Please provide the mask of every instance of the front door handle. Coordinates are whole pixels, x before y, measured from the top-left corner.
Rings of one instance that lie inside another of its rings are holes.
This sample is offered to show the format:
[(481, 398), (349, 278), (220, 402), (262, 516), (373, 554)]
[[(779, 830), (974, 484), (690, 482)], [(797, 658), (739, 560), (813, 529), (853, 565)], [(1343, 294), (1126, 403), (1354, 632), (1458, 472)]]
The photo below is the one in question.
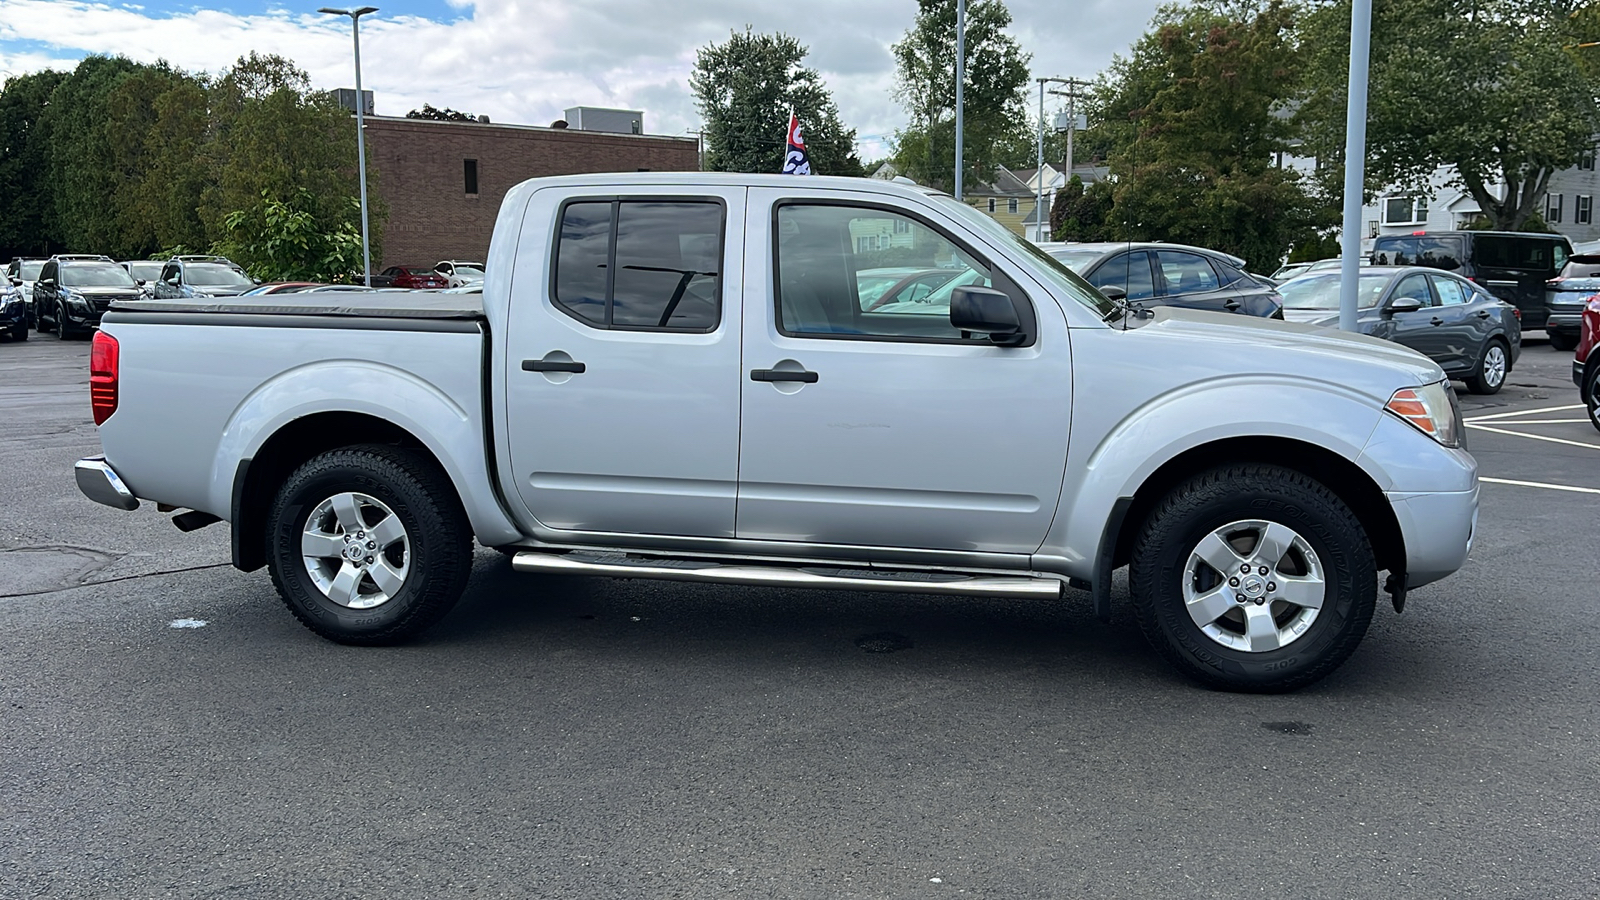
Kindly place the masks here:
[(802, 370), (756, 369), (751, 371), (750, 376), (752, 381), (773, 383), (780, 382), (798, 382), (810, 384), (818, 382), (818, 373)]
[(526, 359), (521, 362), (521, 367), (524, 371), (537, 372), (562, 372), (580, 374), (586, 372), (586, 366), (583, 362), (540, 359)]
[(1224, 303), (1225, 308), (1230, 311), (1236, 311), (1243, 305), (1236, 299), (1231, 299)]
[(1444, 319), (1437, 317), (1433, 317), (1431, 320), (1431, 324), (1435, 326), (1439, 326), (1444, 324)]

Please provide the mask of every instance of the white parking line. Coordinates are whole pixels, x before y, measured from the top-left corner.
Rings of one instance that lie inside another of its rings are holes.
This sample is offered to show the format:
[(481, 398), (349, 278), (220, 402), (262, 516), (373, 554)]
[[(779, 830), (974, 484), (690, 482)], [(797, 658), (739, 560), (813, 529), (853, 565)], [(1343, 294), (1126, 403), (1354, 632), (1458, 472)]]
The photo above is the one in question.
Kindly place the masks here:
[(1523, 433), (1471, 422), (1466, 422), (1469, 427), (1500, 434), (1581, 447), (1591, 449), (1600, 450), (1600, 445), (1535, 434)]
[(1583, 404), (1572, 404), (1572, 405), (1497, 413), (1493, 414), (1464, 418), (1465, 422), (1470, 423), (1508, 418), (1539, 413), (1565, 411), (1585, 408)]
[(1571, 419), (1546, 419), (1532, 420), (1520, 419), (1513, 421), (1503, 421), (1498, 424), (1505, 426), (1541, 425), (1544, 424), (1587, 424), (1590, 420), (1583, 418), (1575, 418)]
[(1503, 479), (1488, 477), (1479, 477), (1481, 482), (1564, 491), (1596, 494), (1600, 494), (1600, 489), (1515, 480)]

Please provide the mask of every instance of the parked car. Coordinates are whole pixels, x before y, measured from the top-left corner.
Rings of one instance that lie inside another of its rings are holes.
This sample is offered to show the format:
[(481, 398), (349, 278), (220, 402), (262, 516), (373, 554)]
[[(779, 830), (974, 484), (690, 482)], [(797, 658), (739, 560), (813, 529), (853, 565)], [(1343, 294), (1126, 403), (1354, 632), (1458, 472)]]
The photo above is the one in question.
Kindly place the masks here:
[(35, 282), (47, 258), (18, 258), (12, 260), (6, 270), (6, 281), (19, 288), (27, 310), (31, 326), (37, 329), (37, 318), (34, 312), (32, 295)]
[(263, 296), (284, 293), (295, 293), (322, 286), (322, 283), (312, 282), (272, 282), (262, 284), (245, 291), (238, 296)]
[(164, 264), (161, 260), (128, 260), (119, 263), (135, 280), (142, 287), (149, 286), (151, 282), (159, 280)]
[(1309, 262), (1289, 263), (1279, 268), (1271, 277), (1279, 284), (1304, 274), (1339, 268), (1340, 261), (1337, 257)]
[(870, 309), (877, 300), (893, 288), (898, 288), (909, 278), (934, 280), (942, 276), (945, 280), (961, 271), (956, 269), (944, 269), (928, 266), (866, 267), (855, 272), (857, 297), (863, 310)]
[(860, 280), (858, 276), (858, 292), (864, 311), (893, 310), (904, 304), (918, 303), (948, 306), (948, 292), (940, 294), (940, 289), (947, 285), (953, 286), (967, 270), (950, 268), (917, 269), (910, 274), (905, 275), (885, 289), (875, 290), (875, 285), (868, 285), (868, 296), (862, 296), (860, 292)]
[(165, 263), (151, 293), (154, 298), (162, 300), (201, 297), (237, 296), (256, 286), (255, 281), (248, 276), (241, 267), (224, 257), (199, 255), (179, 255)]
[(1263, 283), (1245, 271), (1243, 259), (1198, 247), (1161, 243), (1116, 242), (1112, 243), (1042, 243), (1037, 246), (1101, 290), (1114, 289), (1125, 292), (1127, 301), (1138, 309), (1165, 306), (1238, 313), (1252, 316), (1281, 318), (1281, 301), (1274, 286)]
[(372, 287), (388, 287), (412, 289), (441, 289), (451, 286), (448, 275), (423, 267), (415, 266), (390, 266), (373, 279)]
[[(1470, 546), (1478, 498), (1476, 463), (1461, 447), (1462, 417), (1438, 365), (1404, 348), (1338, 332), (1172, 307), (1137, 316), (983, 213), (941, 193), (872, 179), (683, 173), (626, 173), (533, 179), (505, 194), (492, 241), (496, 270), (478, 294), (289, 294), (282, 320), (237, 301), (119, 304), (96, 339), (90, 391), (104, 454), (77, 463), (79, 488), (96, 501), (131, 510), (141, 498), (178, 507), (185, 530), (227, 519), (235, 566), (269, 569), (288, 610), (315, 633), (344, 644), (394, 644), (438, 622), (466, 588), (475, 540), (508, 553), (519, 572), (933, 594), (1059, 598), (1068, 583), (1083, 589), (1095, 614), (1109, 616), (1113, 570), (1130, 564), (1131, 608), (1158, 652), (1205, 685), (1274, 692), (1315, 682), (1350, 656), (1371, 622), (1383, 569), (1394, 602), (1461, 567)], [(865, 312), (856, 294), (857, 232), (894, 234), (963, 270), (942, 309)], [(218, 376), (216, 346), (237, 347)]]
[(1592, 297), (1600, 294), (1600, 254), (1578, 254), (1570, 257), (1557, 277), (1547, 282), (1545, 295), (1546, 303), (1545, 331), (1549, 338), (1553, 349), (1564, 352), (1573, 350), (1579, 343), (1579, 333), (1585, 306)]
[[(1485, 394), (1497, 393), (1519, 357), (1521, 345), (1520, 310), (1456, 275), (1422, 267), (1368, 267), (1359, 270), (1357, 324), (1360, 332), (1408, 346), (1437, 362), (1449, 377), (1464, 380), (1472, 393)], [(1338, 327), (1341, 275), (1329, 273), (1302, 276), (1280, 286), (1288, 321)]]
[(449, 287), (459, 287), (474, 281), (482, 281), (485, 276), (485, 265), (481, 262), (469, 262), (453, 260), (439, 261), (434, 268), (434, 272), (445, 278)]
[(85, 255), (59, 255), (48, 260), (41, 269), (34, 291), (35, 309), (39, 330), (54, 330), (62, 340), (91, 330), (99, 324), (104, 313), (115, 300), (139, 300), (143, 294), (138, 284), (126, 270), (108, 257)]
[(0, 335), (9, 336), (12, 340), (23, 341), (28, 339), (31, 326), (29, 310), (20, 287), (8, 281), (0, 285)]
[(1591, 422), (1600, 431), (1600, 296), (1590, 297), (1585, 305), (1581, 320), (1579, 341), (1572, 367), (1572, 376), (1580, 391), (1580, 396), (1585, 405)]
[(1521, 312), (1521, 325), (1526, 329), (1543, 329), (1546, 322), (1546, 283), (1557, 276), (1573, 253), (1569, 239), (1559, 234), (1479, 231), (1419, 231), (1402, 235), (1381, 235), (1374, 239), (1369, 263), (1380, 266), (1420, 266), (1447, 271), (1462, 277), (1490, 293), (1516, 306)]

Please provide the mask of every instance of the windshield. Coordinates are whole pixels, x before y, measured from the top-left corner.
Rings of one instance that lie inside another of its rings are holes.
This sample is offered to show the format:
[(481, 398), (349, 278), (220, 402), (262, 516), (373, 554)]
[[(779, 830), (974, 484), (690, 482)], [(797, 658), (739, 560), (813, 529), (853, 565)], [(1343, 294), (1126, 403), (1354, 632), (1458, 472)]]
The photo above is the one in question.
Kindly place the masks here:
[(1063, 264), (1074, 272), (1081, 272), (1083, 268), (1106, 254), (1102, 251), (1093, 250), (1055, 249), (1046, 252), (1052, 257)]
[(245, 274), (224, 264), (210, 263), (190, 263), (186, 268), (185, 279), (188, 284), (212, 286), (231, 286), (252, 285), (253, 283)]
[(87, 287), (136, 287), (134, 280), (122, 267), (112, 263), (90, 263), (67, 263), (61, 266), (61, 282), (64, 286)]
[(482, 279), (484, 276), (484, 271), (480, 268), (462, 265), (456, 265), (454, 272), (455, 276), (459, 278), (473, 278)]
[[(1277, 288), (1286, 309), (1319, 309), (1338, 310), (1340, 306), (1340, 289), (1341, 277), (1337, 274), (1321, 274), (1317, 275), (1305, 275), (1285, 282)], [(1389, 274), (1363, 274), (1358, 279), (1357, 308), (1366, 309), (1375, 307), (1393, 276)]]
[(25, 261), (21, 263), (21, 278), (25, 281), (36, 281), (45, 261)]
[(1041, 264), (1035, 272), (1057, 290), (1057, 296), (1073, 300), (1094, 311), (1103, 319), (1117, 311), (1117, 307), (1069, 268), (1030, 242), (1010, 231), (993, 218), (962, 202), (943, 194), (934, 195), (947, 211), (978, 231), (1014, 249), (1019, 249)]
[(163, 264), (159, 262), (129, 262), (127, 266), (132, 276), (139, 281), (151, 281), (159, 278)]

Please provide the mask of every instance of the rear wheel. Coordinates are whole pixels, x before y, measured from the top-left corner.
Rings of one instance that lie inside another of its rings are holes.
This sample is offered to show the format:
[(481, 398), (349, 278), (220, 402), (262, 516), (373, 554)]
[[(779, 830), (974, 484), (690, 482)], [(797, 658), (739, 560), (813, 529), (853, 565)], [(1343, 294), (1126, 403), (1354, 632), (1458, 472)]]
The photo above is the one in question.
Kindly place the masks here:
[(1586, 384), (1584, 392), (1587, 412), (1592, 425), (1600, 431), (1600, 364), (1592, 367), (1586, 376)]
[(1320, 679), (1339, 666), (1355, 649), (1367, 630), (1376, 604), (1376, 572), (1372, 551), (1358, 519), (1340, 499), (1320, 483), (1300, 473), (1268, 465), (1236, 465), (1207, 472), (1175, 488), (1148, 517), (1136, 542), (1130, 576), (1137, 619), (1149, 642), (1178, 669), (1209, 687), (1235, 691), (1276, 692), (1293, 690)]
[(29, 337), (29, 329), (27, 323), (23, 322), (14, 328), (11, 335), (14, 340), (19, 341), (26, 341)]
[(1561, 333), (1549, 333), (1549, 340), (1551, 348), (1558, 352), (1570, 352), (1574, 350), (1579, 342), (1578, 335)]
[(1508, 353), (1504, 344), (1497, 339), (1491, 339), (1485, 349), (1476, 372), (1464, 381), (1472, 393), (1483, 395), (1495, 394), (1501, 390), (1510, 367)]
[(291, 612), (310, 630), (339, 643), (370, 645), (399, 643), (432, 625), (452, 608), (465, 589), (472, 558), (472, 535), (449, 482), (428, 459), (409, 449), (374, 445), (331, 450), (305, 463), (282, 485), (268, 521), (269, 561), (275, 586)]

